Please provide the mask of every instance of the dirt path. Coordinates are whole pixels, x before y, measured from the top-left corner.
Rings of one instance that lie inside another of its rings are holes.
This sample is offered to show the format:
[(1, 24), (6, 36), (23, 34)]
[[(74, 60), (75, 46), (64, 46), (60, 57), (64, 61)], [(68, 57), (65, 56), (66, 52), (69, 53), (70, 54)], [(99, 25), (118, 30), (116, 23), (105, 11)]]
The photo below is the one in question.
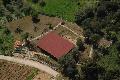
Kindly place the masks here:
[(90, 52), (89, 57), (92, 58), (93, 52), (93, 46), (91, 46), (91, 48)]
[(45, 72), (55, 77), (59, 74), (59, 73), (54, 70), (51, 68), (45, 65), (38, 62), (37, 62), (30, 60), (29, 60), (18, 58), (8, 56), (0, 55), (0, 59), (1, 59), (14, 62), (17, 63), (27, 65), (31, 67), (33, 67)]

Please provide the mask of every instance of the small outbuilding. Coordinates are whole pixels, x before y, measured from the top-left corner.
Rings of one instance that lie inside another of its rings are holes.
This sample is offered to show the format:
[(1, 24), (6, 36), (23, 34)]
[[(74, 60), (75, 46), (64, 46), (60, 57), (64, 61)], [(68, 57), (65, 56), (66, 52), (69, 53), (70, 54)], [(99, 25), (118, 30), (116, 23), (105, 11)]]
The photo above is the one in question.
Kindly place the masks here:
[(49, 54), (58, 59), (63, 56), (67, 54), (69, 52), (74, 48), (74, 44), (65, 39), (61, 36), (54, 32), (51, 32), (41, 38), (38, 42), (37, 46), (41, 49), (45, 51)]

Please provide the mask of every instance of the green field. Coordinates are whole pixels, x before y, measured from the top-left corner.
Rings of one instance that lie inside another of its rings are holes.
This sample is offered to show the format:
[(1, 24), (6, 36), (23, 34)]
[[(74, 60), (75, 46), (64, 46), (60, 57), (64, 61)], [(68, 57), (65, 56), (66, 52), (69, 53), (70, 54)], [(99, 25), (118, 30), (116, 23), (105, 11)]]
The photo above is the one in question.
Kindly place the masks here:
[(33, 8), (37, 11), (40, 12), (42, 12), (49, 15), (53, 15), (64, 19), (64, 20), (73, 21), (75, 20), (75, 15), (78, 11), (79, 10), (85, 9), (87, 7), (94, 7), (96, 3), (96, 0), (44, 0), (46, 4), (47, 5), (43, 7), (39, 7), (41, 6), (37, 3), (37, 4), (32, 3), (31, 0), (27, 0), (27, 1), (32, 7)]

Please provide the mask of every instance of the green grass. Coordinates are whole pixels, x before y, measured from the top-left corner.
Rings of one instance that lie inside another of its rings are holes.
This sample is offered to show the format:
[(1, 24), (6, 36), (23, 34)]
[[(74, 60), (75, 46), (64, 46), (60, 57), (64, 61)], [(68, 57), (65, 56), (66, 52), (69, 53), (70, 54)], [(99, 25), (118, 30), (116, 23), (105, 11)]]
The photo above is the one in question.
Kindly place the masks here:
[[(31, 0), (27, 0), (27, 1), (32, 7), (33, 8), (37, 11), (40, 12), (42, 12), (49, 15), (53, 15), (64, 19), (65, 20), (72, 21), (72, 23), (75, 19), (75, 15), (78, 11), (79, 10), (86, 9), (84, 8), (89, 7), (93, 6), (91, 7), (95, 6), (96, 2), (95, 4), (96, 0), (43, 0), (46, 2), (46, 6), (42, 7), (40, 7), (40, 6), (37, 2), (37, 4), (32, 3)], [(78, 4), (79, 2), (79, 6)]]
[(76, 16), (74, 16), (78, 9), (78, 7), (77, 3), (73, 1), (73, 2), (70, 0), (46, 0), (47, 5), (43, 8), (43, 12), (48, 14), (55, 15), (62, 18), (66, 20), (73, 21), (74, 21), (75, 17)]
[(33, 69), (31, 72), (31, 74), (25, 79), (28, 80), (33, 80), (34, 76), (38, 74), (38, 70), (37, 69)]

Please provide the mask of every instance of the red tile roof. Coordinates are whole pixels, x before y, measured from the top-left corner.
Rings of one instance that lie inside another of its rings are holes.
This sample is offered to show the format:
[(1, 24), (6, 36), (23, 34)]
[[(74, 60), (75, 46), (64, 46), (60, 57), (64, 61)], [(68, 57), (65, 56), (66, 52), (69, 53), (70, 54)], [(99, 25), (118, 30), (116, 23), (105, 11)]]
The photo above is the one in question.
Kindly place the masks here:
[(48, 35), (43, 36), (43, 38), (39, 40), (38, 47), (42, 48), (44, 50), (50, 54), (57, 58), (59, 58), (66, 54), (73, 48), (74, 48), (74, 44), (73, 44), (67, 40), (63, 38), (54, 32), (51, 32), (47, 34)]

